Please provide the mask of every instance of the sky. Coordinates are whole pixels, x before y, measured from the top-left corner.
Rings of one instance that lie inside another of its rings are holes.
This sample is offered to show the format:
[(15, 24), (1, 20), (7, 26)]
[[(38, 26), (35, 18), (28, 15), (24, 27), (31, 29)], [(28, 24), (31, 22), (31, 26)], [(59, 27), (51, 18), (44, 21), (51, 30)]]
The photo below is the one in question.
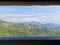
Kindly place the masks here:
[(53, 23), (60, 24), (60, 6), (58, 5), (59, 6), (54, 5), (56, 6), (0, 6), (0, 19), (5, 20), (3, 21), (14, 22), (29, 22), (34, 21), (42, 23)]

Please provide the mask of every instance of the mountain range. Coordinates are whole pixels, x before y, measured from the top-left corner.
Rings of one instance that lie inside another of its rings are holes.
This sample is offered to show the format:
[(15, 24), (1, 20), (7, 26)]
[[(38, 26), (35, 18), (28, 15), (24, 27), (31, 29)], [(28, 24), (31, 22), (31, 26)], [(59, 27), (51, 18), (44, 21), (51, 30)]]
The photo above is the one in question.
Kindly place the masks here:
[(21, 22), (23, 23), (20, 22), (16, 23), (12, 22), (8, 22), (1, 20), (0, 21), (0, 37), (9, 37), (22, 36), (60, 36), (60, 25), (52, 23), (42, 24), (39, 22), (31, 21), (33, 22)]

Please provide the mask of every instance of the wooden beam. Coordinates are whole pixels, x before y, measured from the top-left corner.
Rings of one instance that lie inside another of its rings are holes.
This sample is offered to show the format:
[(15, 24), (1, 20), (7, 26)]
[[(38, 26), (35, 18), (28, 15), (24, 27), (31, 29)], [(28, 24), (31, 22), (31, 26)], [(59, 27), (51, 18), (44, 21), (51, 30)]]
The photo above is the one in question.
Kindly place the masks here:
[(55, 1), (49, 2), (9, 2), (5, 1), (7, 2), (0, 2), (0, 5), (60, 5), (60, 2), (53, 2)]

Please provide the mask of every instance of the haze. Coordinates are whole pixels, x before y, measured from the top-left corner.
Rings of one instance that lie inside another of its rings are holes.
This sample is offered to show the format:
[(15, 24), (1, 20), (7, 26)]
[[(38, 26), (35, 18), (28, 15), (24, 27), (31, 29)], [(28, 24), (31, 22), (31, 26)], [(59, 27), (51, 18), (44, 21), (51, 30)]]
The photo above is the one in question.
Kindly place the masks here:
[(60, 6), (0, 6), (0, 19), (10, 22), (29, 22), (34, 21), (42, 23), (53, 23), (60, 24)]

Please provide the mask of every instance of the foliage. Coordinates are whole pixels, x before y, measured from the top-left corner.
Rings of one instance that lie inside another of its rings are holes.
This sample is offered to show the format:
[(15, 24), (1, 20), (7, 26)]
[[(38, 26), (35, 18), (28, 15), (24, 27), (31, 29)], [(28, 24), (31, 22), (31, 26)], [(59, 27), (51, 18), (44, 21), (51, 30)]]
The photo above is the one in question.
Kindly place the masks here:
[(44, 28), (44, 27), (36, 25), (27, 24), (21, 23), (14, 23), (8, 22), (0, 21), (0, 37), (10, 37), (23, 36), (60, 36), (60, 29), (58, 30), (54, 29), (54, 28), (48, 26)]

